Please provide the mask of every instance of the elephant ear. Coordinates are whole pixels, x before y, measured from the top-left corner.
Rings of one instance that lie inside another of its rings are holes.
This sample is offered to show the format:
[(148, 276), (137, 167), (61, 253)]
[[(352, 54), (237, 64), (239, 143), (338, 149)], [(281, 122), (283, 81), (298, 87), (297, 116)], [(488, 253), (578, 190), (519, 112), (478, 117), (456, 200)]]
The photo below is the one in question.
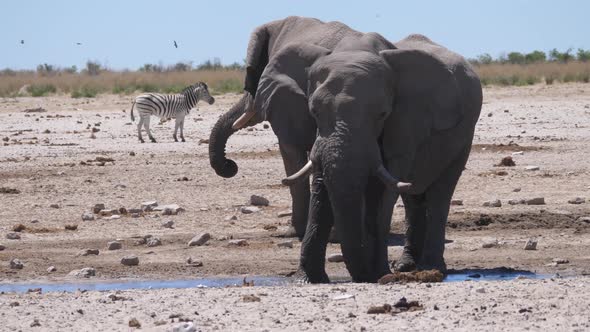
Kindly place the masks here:
[(394, 49), (380, 52), (381, 56), (385, 59), (392, 69), (395, 76), (396, 88), (393, 99), (398, 103), (410, 107), (414, 113), (420, 113), (421, 121), (427, 120), (431, 130), (440, 131), (452, 128), (459, 124), (464, 116), (460, 101), (460, 91), (454, 76), (452, 65), (445, 64), (445, 58), (439, 58), (432, 54), (421, 50), (409, 49)]
[[(314, 130), (315, 123), (309, 112), (306, 93), (308, 83), (307, 70), (317, 59), (330, 53), (328, 49), (316, 45), (301, 43), (293, 43), (284, 47), (271, 57), (261, 76), (254, 101), (254, 110), (258, 113), (260, 118), (270, 121), (279, 140), (286, 143), (302, 143), (302, 139), (307, 141), (310, 137), (300, 137), (297, 135), (308, 136), (301, 134)], [(299, 130), (295, 133), (291, 132), (295, 127)], [(297, 124), (294, 128), (293, 123)]]

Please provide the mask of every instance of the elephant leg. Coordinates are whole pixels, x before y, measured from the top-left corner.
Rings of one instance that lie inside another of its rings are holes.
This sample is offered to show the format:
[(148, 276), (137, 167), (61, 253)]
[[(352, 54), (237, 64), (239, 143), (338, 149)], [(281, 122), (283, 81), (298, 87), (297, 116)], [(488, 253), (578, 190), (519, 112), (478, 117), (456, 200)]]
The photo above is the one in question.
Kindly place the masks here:
[(143, 122), (143, 117), (140, 115), (137, 127), (139, 141), (142, 143), (144, 143), (144, 142), (141, 131), (142, 130)]
[(309, 212), (309, 220), (302, 243), (300, 262), (300, 271), (304, 273), (303, 280), (313, 283), (329, 283), (329, 279), (325, 271), (325, 261), (327, 241), (334, 221), (331, 206), (326, 188), (324, 184), (321, 172), (314, 174), (312, 182), (311, 204)]
[(427, 218), (425, 235), (422, 256), (418, 264), (418, 268), (423, 270), (430, 269), (437, 269), (443, 272), (447, 270), (444, 260), (445, 229), (452, 197), (457, 183), (461, 175), (468, 158), (471, 146), (468, 146), (449, 166), (441, 175), (426, 191)]
[(396, 262), (394, 266), (394, 270), (401, 272), (408, 272), (416, 269), (416, 265), (421, 257), (424, 244), (424, 240), (426, 221), (426, 203), (425, 194), (413, 195), (404, 194), (402, 197), (404, 204), (406, 215), (405, 219), (406, 227), (406, 235), (404, 247), (402, 255)]
[(369, 180), (366, 192), (366, 208), (365, 221), (367, 224), (368, 233), (375, 238), (375, 246), (373, 250), (376, 277), (379, 278), (392, 272), (389, 267), (388, 254), (388, 241), (391, 224), (391, 219), (393, 212), (393, 207), (399, 195), (390, 190), (386, 190), (382, 182), (374, 177)]
[[(295, 235), (301, 239), (304, 237), (306, 229), (310, 198), (309, 180), (305, 179), (290, 186), (290, 192), (292, 199), (292, 215), (291, 222)], [(288, 177), (300, 170), (307, 162), (307, 152), (303, 149), (297, 147), (293, 145), (279, 143), (281, 153), (283, 160), (286, 173)], [(289, 236), (290, 234), (285, 235)]]

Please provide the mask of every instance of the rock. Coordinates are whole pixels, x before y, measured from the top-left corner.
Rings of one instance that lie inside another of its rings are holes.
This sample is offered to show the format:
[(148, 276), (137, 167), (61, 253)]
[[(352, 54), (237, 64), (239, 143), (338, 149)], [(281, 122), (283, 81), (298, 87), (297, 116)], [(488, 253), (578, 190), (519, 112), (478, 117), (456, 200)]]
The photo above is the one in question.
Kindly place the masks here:
[(489, 201), (484, 202), (483, 205), (485, 207), (501, 207), (502, 205), (500, 200), (496, 199), (495, 200)]
[(120, 184), (116, 184), (114, 188), (117, 189), (124, 189), (128, 187), (124, 184), (118, 183)]
[(251, 195), (250, 200), (250, 204), (254, 206), (268, 206), (269, 204), (269, 200), (262, 196), (255, 195)]
[(118, 213), (122, 215), (124, 215), (128, 214), (128, 210), (124, 207), (120, 207), (118, 210)]
[(6, 250), (5, 249), (6, 247), (4, 245), (0, 244), (0, 251)]
[(56, 209), (60, 208), (59, 204), (55, 203), (49, 205), (50, 208), (54, 208)]
[(498, 243), (497, 239), (493, 239), (495, 240), (488, 241), (482, 244), (482, 248), (492, 248), (497, 247), (499, 243)]
[(141, 210), (144, 211), (148, 212), (154, 210), (152, 209), (158, 206), (158, 205), (157, 201), (149, 201), (141, 203)]
[(512, 167), (516, 165), (512, 157), (510, 156), (505, 156), (507, 157), (503, 157), (501, 161), (496, 166)]
[(30, 327), (37, 327), (41, 326), (41, 325), (38, 319), (33, 319), (33, 322), (30, 323)]
[(117, 209), (102, 209), (104, 210), (100, 210), (99, 213), (100, 216), (108, 216), (115, 215), (119, 213), (119, 210)]
[(15, 232), (11, 232), (6, 234), (6, 239), (13, 240), (20, 240), (21, 238), (20, 234), (19, 234)]
[[(380, 306), (371, 306), (367, 311), (368, 314), (379, 314), (390, 313), (392, 310), (392, 306), (388, 304), (384, 304)], [(491, 112), (490, 115), (488, 116), (491, 116)]]
[(111, 241), (107, 243), (107, 250), (117, 250), (122, 249), (122, 243), (117, 241)]
[(50, 273), (58, 271), (56, 270), (58, 269), (54, 266), (51, 266), (47, 268), (47, 272)]
[(131, 256), (126, 256), (121, 259), (121, 264), (127, 266), (135, 266), (139, 264), (139, 259), (138, 257), (134, 255), (129, 255)]
[(477, 219), (474, 221), (475, 225), (480, 226), (487, 226), (493, 222), (492, 218), (486, 214), (481, 214), (478, 219)]
[(203, 233), (199, 235), (194, 237), (189, 241), (188, 246), (201, 246), (203, 245), (211, 239), (211, 237), (209, 233)]
[(129, 154), (131, 156), (136, 156), (136, 153), (134, 151), (130, 151)]
[(146, 247), (151, 247), (160, 246), (162, 244), (160, 239), (157, 237), (152, 237), (148, 239), (146, 245), (148, 246)]
[(26, 226), (22, 224), (17, 224), (12, 227), (12, 231), (17, 232), (21, 232), (25, 230), (26, 228)]
[(121, 216), (117, 214), (113, 214), (115, 215), (112, 215), (108, 217), (107, 217), (103, 219), (110, 220), (116, 220), (121, 218)]
[(551, 261), (554, 263), (559, 265), (561, 264), (565, 264), (569, 263), (569, 260), (562, 258), (555, 258)]
[(486, 289), (482, 287), (479, 287), (475, 289), (475, 292), (478, 293), (486, 293)]
[(71, 277), (84, 278), (88, 278), (96, 275), (96, 271), (94, 268), (86, 267), (88, 268), (83, 268), (79, 270), (74, 270), (67, 274)]
[(336, 263), (345, 261), (342, 254), (332, 254), (327, 257), (328, 262)]
[(249, 244), (246, 239), (236, 239), (228, 241), (228, 245), (233, 246), (248, 246)]
[(23, 269), (24, 265), (19, 259), (12, 259), (9, 264), (11, 269)]
[(519, 187), (515, 188), (511, 191), (516, 192), (520, 192), (521, 190), (521, 188)]
[(173, 326), (172, 332), (196, 332), (197, 330), (193, 322), (183, 322), (179, 324)]
[(585, 199), (580, 197), (576, 197), (567, 201), (569, 202), (567, 203), (572, 204), (581, 204), (585, 203)]
[(580, 217), (575, 221), (580, 223), (582, 222), (585, 223), (590, 223), (590, 216), (586, 217)]
[(186, 260), (187, 265), (195, 267), (199, 267), (203, 266), (203, 262), (202, 261), (194, 260), (193, 261), (192, 257), (188, 257)]
[(293, 248), (293, 241), (283, 241), (285, 242), (281, 242), (277, 243), (277, 246), (280, 248)]
[(508, 204), (513, 205), (526, 204), (526, 200), (522, 199), (512, 199), (508, 201)]
[(257, 296), (252, 294), (242, 295), (242, 301), (245, 302), (259, 302), (261, 301), (260, 297)]
[(94, 205), (93, 209), (93, 213), (97, 214), (98, 213), (102, 210), (106, 209), (105, 208), (105, 205), (102, 203), (98, 203)]
[(158, 206), (153, 208), (154, 211), (162, 211), (162, 215), (176, 215), (181, 212), (185, 210), (176, 204), (170, 204), (168, 205)]
[(174, 221), (170, 220), (168, 220), (164, 222), (161, 225), (161, 227), (166, 228), (173, 229), (174, 227)]
[(240, 209), (241, 212), (245, 214), (250, 214), (255, 213), (260, 211), (260, 208), (253, 206), (242, 206)]
[(238, 220), (238, 217), (235, 215), (231, 215), (233, 216), (228, 216), (224, 218), (224, 221), (234, 221)]
[(277, 213), (277, 217), (280, 218), (290, 216), (292, 215), (292, 210), (284, 210), (286, 211), (281, 211)]
[(139, 214), (143, 212), (142, 209), (134, 208), (129, 208), (131, 209), (127, 209), (127, 213), (132, 214)]
[(452, 199), (454, 200), (451, 200), (451, 205), (458, 206), (462, 206), (463, 204), (463, 200), (456, 199)]
[(140, 323), (136, 318), (131, 318), (128, 323), (128, 326), (131, 327), (137, 328), (141, 328), (141, 324)]
[(537, 240), (534, 239), (530, 239), (525, 243), (524, 250), (536, 250), (537, 246)]
[(139, 218), (141, 215), (138, 213), (131, 213), (131, 218)]
[(93, 213), (86, 212), (82, 214), (82, 220), (85, 221), (91, 221), (95, 220), (95, 217)]
[(540, 167), (538, 166), (526, 166), (525, 169), (527, 171), (535, 171), (540, 170)]
[(528, 199), (525, 201), (527, 205), (545, 205), (545, 202), (543, 197), (534, 197), (536, 198)]
[(99, 249), (85, 249), (78, 253), (78, 256), (86, 256), (95, 255), (99, 255)]
[(35, 223), (39, 223), (39, 220), (38, 219), (34, 219), (29, 222), (34, 224)]

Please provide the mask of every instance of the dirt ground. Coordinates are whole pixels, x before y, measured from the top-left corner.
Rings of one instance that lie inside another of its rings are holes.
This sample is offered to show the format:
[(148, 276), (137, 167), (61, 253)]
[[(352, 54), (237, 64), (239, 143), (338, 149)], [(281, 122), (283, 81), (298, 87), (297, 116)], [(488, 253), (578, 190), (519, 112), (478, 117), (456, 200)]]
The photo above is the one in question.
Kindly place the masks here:
[[(134, 300), (104, 304), (105, 293), (0, 295), (0, 315), (15, 329), (27, 328), (35, 316), (44, 328), (66, 330), (87, 326), (94, 330), (126, 330), (128, 317), (136, 315), (144, 329), (171, 329), (170, 319), (161, 327), (152, 323), (167, 317), (148, 318), (151, 311), (178, 312), (191, 317), (200, 330), (356, 330), (411, 326), (444, 326), (456, 329), (498, 330), (503, 328), (590, 330), (588, 317), (590, 258), (590, 223), (581, 217), (590, 217), (590, 200), (580, 204), (567, 203), (576, 197), (590, 199), (590, 84), (564, 84), (560, 85), (484, 89), (483, 108), (469, 162), (454, 196), (464, 204), (451, 206), (445, 256), (450, 269), (486, 269), (505, 267), (572, 278), (549, 280), (524, 280), (479, 283), (463, 282), (428, 285), (420, 284), (387, 286), (342, 284), (322, 286), (291, 286), (246, 288), (136, 291), (122, 292)], [(279, 248), (277, 244), (286, 240), (272, 236), (288, 227), (289, 218), (276, 215), (290, 208), (288, 189), (280, 184), (284, 172), (275, 135), (264, 124), (236, 133), (229, 141), (228, 154), (240, 167), (238, 175), (230, 179), (219, 178), (209, 166), (207, 138), (216, 119), (240, 98), (236, 95), (217, 96), (214, 106), (202, 104), (185, 121), (186, 144), (172, 142), (173, 121), (160, 125), (154, 117), (151, 126), (158, 143), (138, 143), (135, 123), (129, 121), (130, 96), (106, 95), (91, 99), (73, 99), (68, 96), (0, 99), (0, 217), (0, 278), (0, 283), (63, 281), (72, 270), (93, 266), (97, 274), (91, 280), (132, 279), (182, 279), (216, 276), (257, 275), (276, 276), (289, 275), (297, 269), (300, 244), (295, 240), (292, 248)], [(80, 217), (98, 203), (104, 203), (107, 209), (138, 208), (142, 202), (156, 200), (160, 205), (177, 204), (186, 211), (168, 217), (153, 211), (134, 218), (127, 214), (112, 220), (98, 216), (91, 222)], [(392, 315), (367, 315), (365, 306), (396, 302), (402, 295), (425, 304), (423, 310)], [(404, 208), (395, 208), (389, 253), (392, 261), (401, 253)], [(251, 215), (239, 212), (253, 193), (268, 198), (270, 205)], [(213, 238), (204, 246), (188, 247), (188, 240), (207, 231)], [(347, 276), (343, 263), (327, 263), (328, 275), (338, 277)], [(137, 244), (138, 239), (148, 234), (161, 239), (162, 245), (153, 247)], [(525, 200), (543, 196), (545, 205), (508, 204), (508, 200)], [(122, 256), (138, 255), (139, 266), (121, 266)], [(242, 303), (241, 295), (260, 294), (261, 302)], [(355, 295), (354, 300), (332, 300), (341, 290)], [(512, 156), (516, 167), (494, 166), (507, 156)], [(537, 250), (522, 250), (529, 238), (538, 240)], [(122, 241), (121, 250), (106, 250), (107, 241)], [(23, 261), (24, 269), (11, 269), (9, 262), (13, 257)], [(21, 223), (20, 241), (6, 238)], [(230, 246), (230, 239), (247, 239), (247, 246)], [(500, 199), (502, 207), (483, 207), (483, 202)], [(99, 249), (99, 255), (79, 256), (83, 249)], [(200, 267), (186, 264), (188, 256), (203, 263)], [(328, 254), (339, 253), (339, 244), (330, 244)], [(113, 158), (113, 162), (96, 162), (97, 157)], [(167, 220), (175, 222), (172, 229), (161, 226)], [(47, 112), (24, 112), (41, 106)], [(79, 307), (89, 314), (70, 314)], [(90, 306), (105, 309), (90, 314)], [(66, 230), (65, 225), (77, 225), (77, 230)], [(483, 286), (487, 294), (473, 291)], [(555, 265), (556, 258), (569, 262)], [(538, 166), (539, 170), (527, 170), (527, 166)], [(18, 308), (8, 305), (19, 300)], [(46, 271), (52, 265), (57, 271)]]

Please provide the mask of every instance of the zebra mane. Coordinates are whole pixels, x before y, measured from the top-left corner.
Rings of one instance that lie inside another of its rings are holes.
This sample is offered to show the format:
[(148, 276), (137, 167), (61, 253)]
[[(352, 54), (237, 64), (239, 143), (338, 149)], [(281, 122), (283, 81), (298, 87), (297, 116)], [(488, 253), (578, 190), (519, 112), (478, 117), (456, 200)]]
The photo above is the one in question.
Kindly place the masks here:
[(181, 91), (181, 94), (185, 96), (185, 97), (189, 103), (189, 108), (195, 107), (200, 98), (200, 95), (196, 94), (194, 90), (199, 87), (205, 86), (205, 88), (208, 88), (206, 84), (202, 82), (198, 82), (198, 83), (189, 86), (185, 88)]

